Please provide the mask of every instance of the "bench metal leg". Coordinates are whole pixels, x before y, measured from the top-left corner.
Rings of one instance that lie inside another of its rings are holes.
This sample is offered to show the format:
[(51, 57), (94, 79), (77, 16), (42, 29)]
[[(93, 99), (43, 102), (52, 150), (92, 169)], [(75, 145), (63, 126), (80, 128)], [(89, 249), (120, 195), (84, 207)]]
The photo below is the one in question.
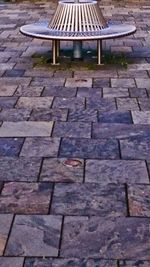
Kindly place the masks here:
[(57, 65), (60, 63), (57, 63), (58, 49), (59, 51), (58, 47), (59, 49), (58, 42), (57, 40), (52, 40), (52, 65)]
[(102, 64), (102, 40), (97, 40), (97, 64), (100, 65)]
[(56, 43), (57, 47), (57, 57), (59, 57), (60, 53), (60, 40), (58, 40), (56, 41), (57, 45)]

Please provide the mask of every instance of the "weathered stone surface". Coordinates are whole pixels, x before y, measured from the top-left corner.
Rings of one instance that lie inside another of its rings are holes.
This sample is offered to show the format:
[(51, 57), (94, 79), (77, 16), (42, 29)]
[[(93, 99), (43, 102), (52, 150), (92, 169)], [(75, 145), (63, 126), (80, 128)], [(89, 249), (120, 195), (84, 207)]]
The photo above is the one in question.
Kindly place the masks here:
[(86, 182), (95, 183), (107, 184), (108, 183), (118, 183), (116, 184), (124, 183), (135, 184), (142, 183), (149, 184), (149, 179), (146, 167), (145, 161), (139, 160), (129, 161), (131, 160), (87, 160), (86, 163), (85, 176), (85, 180)]
[(104, 79), (100, 78), (94, 78), (93, 81), (93, 87), (109, 87), (110, 85), (110, 79), (108, 78), (102, 78)]
[(102, 187), (98, 184), (88, 183), (86, 184), (59, 184), (55, 186), (51, 210), (52, 214), (67, 215), (85, 215), (90, 216), (95, 215), (103, 217), (104, 216), (125, 216), (126, 214), (125, 193), (124, 186), (108, 185)]
[(8, 266), (13, 267), (23, 267), (24, 258), (22, 257), (17, 257), (19, 258), (15, 257), (0, 257), (0, 266), (3, 267), (10, 267)]
[(44, 160), (41, 172), (40, 179), (42, 181), (61, 182), (82, 182), (83, 180), (83, 174), (84, 164), (83, 160), (75, 159), (59, 158), (61, 159), (54, 158), (50, 158), (52, 159), (44, 159)]
[(8, 96), (7, 97), (3, 96), (5, 97), (0, 97), (0, 108), (13, 108), (15, 105), (18, 99), (19, 98), (15, 97), (11, 96), (12, 97)]
[(129, 88), (130, 97), (135, 97), (133, 98), (137, 97), (146, 98), (148, 97), (146, 90), (147, 89), (141, 88)]
[(150, 256), (147, 252), (149, 249), (150, 223), (150, 219), (140, 218), (130, 218), (124, 217), (108, 219), (94, 216), (90, 218), (88, 217), (80, 217), (67, 217), (65, 218), (63, 235), (61, 251), (61, 256), (64, 257), (95, 257), (93, 258), (99, 257), (105, 259), (117, 259), (115, 258), (123, 259), (130, 258), (134, 259), (139, 258), (142, 260), (149, 260)]
[(129, 260), (121, 260), (123, 261), (119, 261), (119, 267), (149, 267), (150, 265), (150, 261), (138, 260), (133, 261)]
[[(129, 69), (128, 71), (128, 69), (124, 71), (122, 70), (118, 70), (119, 78), (130, 78), (128, 77), (133, 78), (133, 77), (137, 78), (141, 77), (144, 78), (142, 77), (146, 78), (148, 77), (147, 72), (144, 70), (131, 70)], [(136, 42), (137, 44), (137, 39)]]
[(55, 108), (62, 108), (77, 109), (83, 109), (85, 105), (85, 100), (82, 96), (82, 98), (75, 98), (77, 97), (71, 98), (65, 98), (55, 97), (53, 103), (52, 107)]
[(33, 138), (26, 138), (26, 140), (22, 148), (20, 156), (29, 157), (56, 157), (58, 153), (59, 146), (60, 140), (59, 138), (41, 137)]
[(16, 96), (29, 97), (39, 97), (41, 94), (43, 90), (43, 86), (34, 86), (36, 87), (32, 86), (24, 86), (20, 85), (17, 89), (14, 95)]
[(64, 78), (46, 78), (40, 77), (36, 77), (32, 80), (31, 85), (32, 86), (49, 86), (51, 83), (51, 86), (64, 86), (65, 80)]
[(142, 111), (150, 111), (150, 99), (149, 98), (147, 99), (139, 98), (138, 100), (140, 107)]
[(7, 214), (0, 214), (0, 255), (4, 255), (3, 254), (5, 247), (9, 232), (11, 224), (13, 219), (13, 215)]
[(132, 116), (134, 124), (150, 124), (150, 111), (132, 111)]
[(107, 87), (109, 88), (103, 88), (103, 97), (106, 98), (121, 97), (129, 97), (129, 93), (128, 88), (111, 88)]
[(66, 81), (65, 86), (68, 87), (92, 87), (92, 78), (67, 78)]
[(76, 95), (77, 88), (75, 87), (76, 88), (70, 87), (72, 88), (66, 87), (68, 88), (64, 87), (58, 87), (48, 86), (50, 87), (45, 87), (42, 93), (42, 96), (50, 96), (54, 97), (52, 96), (63, 97), (75, 97)]
[(70, 110), (69, 112), (68, 121), (77, 121), (92, 122), (97, 122), (97, 111), (92, 109), (88, 109), (82, 110), (84, 109), (80, 109), (76, 110)]
[(58, 249), (60, 236), (61, 224), (61, 216), (43, 215), (16, 215), (15, 219), (9, 240), (6, 248), (5, 255), (8, 256), (43, 256), (41, 257), (48, 256), (58, 256)]
[(149, 88), (150, 86), (150, 79), (141, 78), (137, 78), (135, 79), (136, 81), (137, 87), (142, 88)]
[(101, 140), (88, 139), (90, 140), (84, 139), (74, 139), (64, 138), (62, 141), (59, 155), (62, 157), (68, 157), (91, 158), (110, 159), (115, 159), (119, 158), (118, 144), (116, 140), (109, 140), (105, 139)]
[(125, 78), (113, 79), (112, 77), (111, 82), (111, 86), (114, 87), (128, 87), (126, 88), (131, 87), (135, 87), (135, 83), (134, 79), (130, 78)]
[(24, 141), (24, 139), (22, 138), (0, 138), (0, 156), (10, 156), (10, 157), (14, 156), (18, 156)]
[(20, 108), (34, 109), (39, 108), (50, 108), (52, 103), (53, 97), (20, 97), (18, 101), (16, 106)]
[(98, 115), (98, 122), (103, 123), (121, 123), (132, 124), (132, 120), (131, 113), (128, 111), (110, 111), (106, 112), (99, 112)]
[(37, 158), (30, 158), (30, 159), (22, 157), (18, 158), (10, 157), (0, 157), (0, 181), (26, 181), (30, 182), (35, 181), (37, 180), (40, 168), (41, 163), (41, 159)]
[(96, 109), (100, 111), (105, 111), (116, 110), (116, 106), (115, 101), (114, 99), (110, 99), (104, 98), (106, 99), (101, 98), (93, 97), (92, 98), (88, 98), (86, 104), (87, 108), (94, 109)]
[(91, 123), (89, 122), (57, 122), (54, 124), (53, 135), (55, 137), (68, 137), (73, 138), (71, 137), (78, 138), (90, 138), (91, 136)]
[(126, 110), (124, 111), (131, 110), (139, 110), (139, 106), (137, 100), (138, 99), (132, 98), (117, 98), (117, 106), (119, 110)]
[(141, 136), (139, 137), (131, 137), (127, 139), (121, 140), (120, 139), (121, 150), (122, 158), (125, 159), (150, 159), (150, 139), (149, 137)]
[(52, 264), (53, 260), (52, 258), (48, 258), (44, 259), (32, 257), (33, 258), (29, 257), (31, 258), (26, 258), (24, 267), (53, 267)]
[(56, 108), (52, 109), (39, 109), (33, 110), (30, 117), (30, 121), (66, 121), (67, 117), (68, 111), (67, 109), (59, 109)]
[(97, 88), (93, 87), (95, 88), (83, 87), (79, 87), (77, 91), (77, 97), (84, 97), (88, 98), (89, 97), (93, 97), (93, 95), (96, 97), (100, 98), (101, 96), (102, 98), (102, 88)]
[(9, 183), (5, 183), (0, 196), (0, 212), (3, 213), (11, 213), (30, 214), (47, 214), (48, 212), (51, 195), (52, 186), (48, 183), (25, 183), (11, 182)]
[(28, 121), (25, 121), (21, 122), (4, 122), (1, 127), (0, 130), (0, 137), (18, 137), (35, 136), (50, 136), (51, 134), (52, 129), (53, 125), (53, 122), (38, 122)]
[(129, 211), (131, 216), (135, 216), (150, 217), (150, 201), (149, 197), (150, 193), (150, 185), (133, 185), (135, 186), (130, 186), (128, 189), (128, 195)]
[(26, 109), (18, 109), (12, 108), (14, 109), (9, 108), (11, 109), (3, 109), (0, 113), (0, 120), (3, 121), (12, 121), (10, 122), (24, 121), (28, 120), (28, 119), (30, 116), (31, 111)]
[(122, 124), (117, 123), (116, 125), (115, 123), (113, 124), (108, 123), (103, 124), (97, 123), (93, 123), (92, 132), (92, 133), (93, 138), (119, 138), (117, 139), (126, 138), (132, 136), (132, 137), (141, 136), (149, 136), (150, 134), (150, 127), (147, 125), (142, 125), (126, 124), (120, 123)]
[(4, 85), (0, 87), (0, 95), (1, 97), (6, 96), (12, 96), (16, 90), (17, 88), (18, 87), (14, 85), (10, 86), (12, 85), (8, 86), (9, 85), (5, 86)]

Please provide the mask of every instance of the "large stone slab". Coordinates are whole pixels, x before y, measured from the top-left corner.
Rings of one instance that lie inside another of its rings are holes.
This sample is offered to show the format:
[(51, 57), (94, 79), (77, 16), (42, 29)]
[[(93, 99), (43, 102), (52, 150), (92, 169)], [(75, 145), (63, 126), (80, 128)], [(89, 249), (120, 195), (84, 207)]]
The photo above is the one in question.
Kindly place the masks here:
[(3, 267), (10, 267), (8, 266), (13, 267), (23, 267), (24, 258), (22, 257), (0, 257), (0, 266)]
[(25, 183), (11, 182), (9, 183), (5, 183), (0, 196), (0, 212), (2, 213), (33, 214), (47, 214), (49, 209), (50, 198), (51, 198), (52, 185), (48, 183)]
[(67, 78), (66, 81), (65, 86), (68, 87), (92, 87), (92, 78)]
[(95, 215), (103, 217), (104, 216), (126, 216), (125, 190), (124, 186), (108, 185), (102, 187), (98, 184), (88, 183), (86, 184), (57, 184), (55, 187), (52, 204), (51, 210), (52, 214), (67, 215), (81, 215), (86, 216), (84, 215), (90, 216)]
[(150, 255), (146, 252), (149, 251), (150, 222), (150, 218), (130, 218), (124, 217), (108, 219), (94, 216), (95, 217), (66, 217), (64, 223), (63, 237), (62, 241), (61, 252), (61, 257), (86, 257), (93, 258), (99, 257), (105, 259), (117, 259), (115, 258), (123, 259), (132, 258), (133, 260), (137, 259), (146, 260), (150, 260)]
[(150, 193), (150, 185), (135, 185), (133, 186), (129, 186), (128, 191), (128, 195), (129, 211), (131, 216), (133, 216), (150, 217), (150, 201), (149, 197)]
[(150, 124), (150, 111), (132, 111), (132, 116), (134, 124)]
[(31, 109), (42, 108), (50, 108), (52, 104), (53, 98), (54, 97), (20, 97), (17, 103), (16, 107), (23, 108)]
[(67, 117), (68, 111), (67, 109), (59, 109), (55, 108), (53, 109), (37, 109), (32, 111), (31, 115), (29, 120), (32, 121), (66, 121)]
[(18, 158), (16, 157), (0, 157), (0, 181), (25, 181), (32, 182), (37, 180), (40, 169), (42, 159), (36, 158), (30, 158), (30, 159), (23, 157)]
[(113, 88), (107, 87), (105, 88), (104, 86), (103, 91), (103, 97), (106, 98), (121, 97), (129, 97), (129, 92), (128, 88)]
[(0, 113), (0, 120), (3, 121), (9, 121), (14, 122), (21, 121), (25, 121), (29, 119), (31, 111), (26, 109), (20, 109), (10, 108), (8, 109), (3, 109)]
[(2, 87), (1, 85), (0, 92), (0, 96), (12, 96), (16, 90), (17, 88), (18, 87), (14, 85), (10, 86), (12, 85), (6, 85), (8, 86), (3, 85)]
[(82, 138), (90, 138), (91, 136), (91, 123), (89, 122), (57, 122), (54, 124), (53, 135), (55, 137), (59, 137)]
[(141, 110), (144, 111), (150, 111), (150, 99), (149, 98), (147, 99), (139, 98), (138, 100), (140, 107)]
[(116, 106), (115, 101), (116, 100), (108, 98), (104, 98), (92, 97), (93, 98), (88, 98), (86, 102), (86, 107), (92, 109), (96, 109), (100, 111), (109, 111), (116, 110)]
[(130, 78), (121, 78), (117, 79), (111, 78), (111, 86), (114, 87), (124, 87), (122, 88), (126, 87), (125, 88), (131, 87), (135, 87), (135, 83), (134, 79)]
[(67, 87), (60, 87), (46, 86), (43, 91), (42, 94), (42, 96), (50, 96), (54, 97), (52, 96), (65, 97), (75, 97), (76, 95), (77, 88), (69, 87), (65, 88)]
[(3, 97), (0, 97), (0, 108), (14, 108), (15, 105), (18, 99), (18, 97), (10, 96), (5, 97), (7, 96)]
[(7, 214), (0, 214), (0, 256), (2, 256), (5, 248), (6, 243), (10, 229), (11, 224), (13, 219), (13, 215)]
[(0, 138), (0, 156), (11, 156), (9, 157), (18, 156), (19, 154), (24, 141), (24, 138)]
[(87, 158), (91, 158), (110, 159), (115, 159), (119, 158), (118, 142), (116, 140), (102, 139), (104, 140), (89, 139), (85, 139), (63, 138), (60, 149), (59, 156), (62, 157), (67, 157), (74, 158), (72, 157)]
[(42, 168), (40, 176), (40, 180), (42, 181), (61, 182), (83, 182), (83, 174), (84, 164), (83, 160), (76, 159), (58, 158), (51, 158), (49, 159), (44, 159)]
[(79, 87), (77, 91), (77, 97), (83, 97), (90, 98), (94, 96), (95, 97), (101, 98), (102, 96), (102, 88), (97, 87), (99, 88), (93, 87), (95, 88), (89, 87)]
[(77, 109), (83, 109), (85, 106), (85, 98), (82, 97), (78, 98), (80, 97), (76, 98), (77, 97), (67, 98), (55, 97), (53, 103), (52, 107), (55, 108), (62, 108)]
[(128, 111), (109, 111), (107, 112), (99, 112), (98, 115), (98, 122), (103, 123), (117, 123), (130, 124), (134, 123), (132, 121), (131, 113)]
[(134, 79), (136, 80), (137, 87), (142, 88), (149, 88), (150, 86), (150, 79), (146, 78), (148, 79), (144, 78), (138, 78)]
[(57, 156), (60, 142), (60, 140), (59, 138), (41, 137), (33, 138), (26, 138), (26, 139), (22, 148), (20, 156), (29, 157), (55, 157)]
[(15, 94), (15, 96), (30, 97), (39, 97), (41, 94), (43, 90), (43, 86), (25, 86), (19, 85), (19, 86), (15, 92), (14, 96)]
[(85, 182), (96, 183), (106, 184), (111, 183), (117, 183), (115, 184), (126, 183), (132, 184), (139, 183), (144, 183), (149, 184), (149, 179), (145, 161), (139, 160), (92, 160), (88, 160), (86, 161), (85, 174)]
[(61, 226), (61, 220), (62, 222), (61, 216), (43, 215), (16, 215), (15, 219), (9, 240), (6, 248), (5, 255), (8, 256), (42, 256), (40, 257), (49, 256), (58, 256), (58, 249), (60, 236)]
[(97, 111), (92, 109), (84, 109), (86, 110), (80, 109), (76, 109), (78, 110), (69, 110), (68, 121), (74, 121), (78, 122), (76, 121), (92, 122), (97, 122), (98, 118), (97, 120)]
[(139, 106), (136, 98), (117, 98), (117, 105), (118, 109), (123, 111), (132, 110), (139, 110)]
[(20, 122), (4, 122), (1, 127), (0, 130), (0, 137), (15, 137), (38, 136), (50, 136), (51, 134), (52, 129), (53, 125), (53, 122), (41, 122), (27, 121), (24, 121)]

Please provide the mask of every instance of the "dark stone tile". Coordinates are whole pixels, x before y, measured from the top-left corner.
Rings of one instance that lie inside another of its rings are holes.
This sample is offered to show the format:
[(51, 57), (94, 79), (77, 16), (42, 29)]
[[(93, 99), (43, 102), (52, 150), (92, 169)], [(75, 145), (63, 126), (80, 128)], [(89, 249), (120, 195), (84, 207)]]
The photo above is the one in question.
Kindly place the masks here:
[(58, 250), (60, 235), (61, 227), (61, 223), (62, 219), (61, 216), (43, 215), (16, 215), (15, 219), (9, 240), (6, 247), (5, 256), (35, 256), (39, 257), (50, 256), (58, 256)]
[(18, 156), (19, 154), (24, 141), (24, 138), (0, 138), (0, 156), (7, 156), (11, 157), (14, 156)]
[(11, 182), (9, 183), (5, 183), (0, 196), (0, 212), (3, 213), (10, 213), (29, 214), (47, 214), (49, 209), (50, 198), (51, 198), (52, 185), (48, 183), (25, 183)]
[(108, 78), (102, 78), (104, 79), (100, 78), (94, 78), (93, 81), (93, 87), (109, 87), (110, 85), (110, 79)]
[(59, 138), (41, 137), (33, 138), (26, 138), (25, 142), (22, 148), (21, 153), (20, 155), (26, 157), (56, 157), (58, 153), (59, 148), (60, 140)]
[(106, 184), (111, 183), (121, 184), (125, 183), (132, 184), (145, 183), (149, 184), (149, 179), (145, 161), (135, 160), (88, 160), (86, 161), (85, 176), (85, 182), (96, 183)]
[(112, 124), (108, 123), (103, 124), (97, 123), (93, 123), (92, 132), (93, 139), (94, 138), (121, 138), (127, 138), (131, 136), (133, 137), (140, 136), (150, 136), (150, 125), (144, 125), (126, 124)]
[(82, 110), (84, 109), (80, 109), (76, 110), (70, 110), (69, 112), (68, 121), (77, 121), (92, 122), (97, 122), (97, 111), (92, 109), (88, 109)]
[(62, 242), (61, 253), (61, 257), (82, 257), (95, 258), (97, 257), (105, 259), (117, 259), (115, 258), (124, 259), (131, 258), (133, 259), (150, 260), (149, 251), (150, 220), (150, 218), (134, 218), (120, 217), (108, 219), (94, 216), (95, 217), (66, 217), (64, 223), (63, 237)]
[(131, 113), (128, 111), (109, 111), (111, 112), (107, 111), (109, 112), (99, 112), (98, 117), (98, 122), (103, 123), (119, 123), (128, 124), (132, 124), (132, 120)]
[(3, 267), (10, 267), (8, 266), (13, 267), (23, 267), (24, 258), (22, 257), (0, 257), (0, 266)]
[(147, 95), (146, 89), (142, 88), (141, 89), (139, 88), (129, 88), (129, 92), (131, 97), (136, 97), (145, 98), (149, 97)]
[(139, 98), (138, 100), (140, 107), (142, 111), (149, 111), (150, 109), (150, 99), (149, 98), (147, 99)]
[(128, 193), (129, 211), (131, 216), (133, 216), (150, 217), (150, 201), (149, 197), (150, 193), (150, 185), (135, 185), (133, 186), (129, 186), (128, 189)]
[(11, 70), (6, 70), (5, 74), (4, 75), (4, 76), (9, 77), (22, 77), (24, 75), (25, 71), (26, 70), (20, 69), (13, 69)]
[(3, 109), (0, 113), (0, 120), (3, 121), (12, 121), (10, 122), (24, 121), (29, 119), (31, 111), (26, 109), (18, 109), (12, 108), (14, 109), (9, 108), (11, 109)]
[(42, 181), (61, 182), (83, 182), (83, 174), (84, 164), (83, 160), (75, 159), (71, 159), (61, 158), (59, 159), (55, 158), (52, 158), (48, 159), (44, 159), (42, 168), (40, 176), (40, 180)]
[(72, 157), (87, 158), (91, 158), (110, 159), (115, 159), (119, 158), (118, 142), (115, 140), (111, 140), (105, 139), (101, 140), (87, 139), (74, 139), (64, 138), (61, 144), (59, 156), (62, 157)]
[(11, 225), (13, 219), (13, 215), (7, 214), (0, 214), (0, 256), (2, 256), (4, 251), (7, 240)]
[(40, 169), (40, 167), (42, 159), (36, 158), (30, 158), (30, 159), (22, 157), (18, 158), (6, 157), (0, 157), (0, 181), (25, 181), (32, 182), (37, 180)]
[(62, 108), (77, 109), (83, 109), (85, 105), (85, 99), (83, 98), (77, 98), (75, 97), (71, 98), (67, 98), (55, 97), (53, 103), (53, 108)]
[(127, 139), (121, 140), (120, 139), (120, 143), (122, 158), (125, 159), (150, 159), (150, 137), (145, 137), (139, 136), (141, 137), (131, 137)]
[(55, 187), (52, 204), (51, 211), (52, 214), (65, 215), (77, 215), (86, 216), (84, 215), (90, 216), (95, 215), (103, 217), (106, 216), (126, 216), (125, 190), (124, 186), (108, 185), (102, 187), (98, 184), (89, 183), (85, 184), (57, 184)]
[(62, 86), (58, 87), (48, 86), (48, 87), (46, 86), (42, 93), (42, 96), (49, 96), (64, 97), (75, 97), (76, 95), (77, 88), (61, 87)]
[(35, 109), (37, 110), (33, 110), (31, 115), (30, 117), (30, 121), (66, 121), (67, 117), (68, 111), (67, 109)]
[(102, 97), (102, 88), (97, 88), (93, 87), (95, 88), (81, 87), (79, 89), (78, 87), (77, 96), (78, 97), (86, 97), (86, 98), (90, 97), (90, 98), (94, 96), (99, 98)]
[(14, 97), (10, 96), (12, 97), (0, 97), (0, 108), (13, 108), (15, 105), (18, 99), (17, 97)]
[(115, 101), (114, 99), (98, 98), (94, 96), (95, 97), (88, 98), (86, 102), (86, 106), (87, 108), (96, 109), (100, 111), (109, 111), (116, 110), (116, 106)]
[(73, 138), (71, 137), (78, 138), (90, 138), (91, 136), (91, 123), (89, 122), (57, 122), (54, 124), (53, 135), (55, 137), (68, 137)]
[(129, 260), (121, 260), (123, 261), (119, 261), (119, 267), (149, 267), (150, 265), (150, 261), (136, 260), (135, 261)]

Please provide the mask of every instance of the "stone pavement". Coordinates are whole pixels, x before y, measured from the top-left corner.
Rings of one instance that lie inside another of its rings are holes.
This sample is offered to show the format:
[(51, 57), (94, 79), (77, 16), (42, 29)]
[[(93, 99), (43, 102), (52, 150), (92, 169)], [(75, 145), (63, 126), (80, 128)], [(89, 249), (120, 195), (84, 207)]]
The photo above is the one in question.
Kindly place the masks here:
[[(0, 267), (150, 267), (150, 45), (150, 7), (147, 1), (114, 1), (102, 0), (105, 17), (136, 24), (137, 32), (132, 36), (116, 40), (110, 40), (104, 43), (104, 50), (115, 52), (125, 52), (128, 58), (132, 58), (132, 63), (125, 69), (113, 66), (103, 67), (99, 70), (50, 70), (44, 67), (33, 67), (32, 54), (40, 52), (44, 53), (50, 50), (50, 42), (32, 39), (21, 35), (18, 30), (20, 25), (51, 17), (56, 6), (54, 2), (42, 2), (0, 3), (0, 10), (0, 152)], [(86, 48), (89, 49), (97, 44), (86, 42)], [(63, 42), (62, 47), (71, 46), (67, 42)]]

